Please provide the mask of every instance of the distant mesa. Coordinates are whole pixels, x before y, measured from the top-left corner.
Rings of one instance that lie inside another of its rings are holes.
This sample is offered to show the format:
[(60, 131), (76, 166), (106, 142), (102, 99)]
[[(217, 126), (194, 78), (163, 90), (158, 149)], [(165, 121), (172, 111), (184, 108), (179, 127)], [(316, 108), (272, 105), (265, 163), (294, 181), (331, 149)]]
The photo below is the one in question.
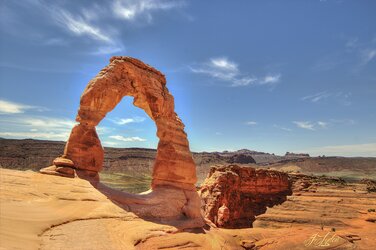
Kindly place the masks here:
[(234, 154), (236, 155), (232, 155), (229, 159), (228, 162), (234, 164), (236, 163), (241, 164), (256, 164), (256, 163), (255, 159), (251, 156), (246, 154)]
[(286, 152), (285, 157), (294, 158), (306, 158), (311, 156), (307, 153), (300, 153)]

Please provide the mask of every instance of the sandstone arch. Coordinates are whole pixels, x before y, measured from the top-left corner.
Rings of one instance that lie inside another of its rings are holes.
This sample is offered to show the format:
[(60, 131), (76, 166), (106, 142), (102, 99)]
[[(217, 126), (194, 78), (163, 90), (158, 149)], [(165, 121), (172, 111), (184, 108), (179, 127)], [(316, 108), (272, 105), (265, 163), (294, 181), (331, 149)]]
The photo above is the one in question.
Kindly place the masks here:
[[(79, 110), (76, 119), (79, 124), (74, 127), (66, 144), (63, 156), (54, 160), (54, 169), (48, 168), (41, 171), (45, 173), (53, 172), (62, 174), (68, 172), (71, 167), (79, 174), (97, 177), (103, 166), (104, 152), (97, 134), (95, 127), (125, 96), (134, 96), (134, 105), (143, 109), (156, 124), (159, 141), (152, 176), (152, 183), (151, 187), (154, 192), (150, 192), (142, 197), (137, 195), (123, 194), (119, 192), (109, 192), (113, 198), (126, 204), (148, 205), (153, 204), (152, 210), (156, 205), (163, 202), (167, 204), (166, 200), (183, 197), (183, 203), (174, 203), (170, 212), (160, 210), (161, 216), (171, 217), (183, 215), (193, 218), (201, 218), (199, 209), (200, 205), (200, 200), (195, 190), (196, 176), (196, 167), (190, 151), (186, 133), (184, 131), (184, 125), (177, 115), (174, 110), (174, 98), (167, 89), (165, 75), (148, 65), (136, 59), (129, 57), (117, 56), (110, 59), (110, 64), (101, 70), (98, 75), (89, 82), (81, 97)], [(169, 197), (165, 191), (175, 189), (174, 193), (168, 193), (176, 197)], [(175, 190), (182, 190), (178, 195)], [(153, 214), (151, 210), (146, 214)], [(138, 209), (135, 205), (133, 209)]]

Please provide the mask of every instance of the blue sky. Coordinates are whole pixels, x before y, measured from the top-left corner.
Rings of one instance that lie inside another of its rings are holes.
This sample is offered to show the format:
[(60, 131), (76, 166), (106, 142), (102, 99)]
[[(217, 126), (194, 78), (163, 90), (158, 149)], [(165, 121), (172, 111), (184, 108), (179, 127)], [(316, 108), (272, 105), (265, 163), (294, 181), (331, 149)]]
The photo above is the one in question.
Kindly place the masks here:
[[(306, 152), (315, 155), (376, 156), (376, 2), (351, 0), (229, 1), (110, 0), (106, 1), (72, 0), (51, 1), (25, 0), (19, 1), (1, 0), (0, 8), (0, 137), (66, 140), (73, 125), (81, 94), (87, 83), (106, 65), (112, 55), (126, 55), (138, 58), (166, 74), (168, 88), (175, 98), (176, 111), (186, 125), (192, 151), (219, 151), (245, 148), (284, 155), (285, 151)], [(157, 148), (156, 127), (143, 110), (133, 107), (131, 97), (126, 97), (99, 125), (98, 132), (104, 146), (121, 147), (144, 147)]]

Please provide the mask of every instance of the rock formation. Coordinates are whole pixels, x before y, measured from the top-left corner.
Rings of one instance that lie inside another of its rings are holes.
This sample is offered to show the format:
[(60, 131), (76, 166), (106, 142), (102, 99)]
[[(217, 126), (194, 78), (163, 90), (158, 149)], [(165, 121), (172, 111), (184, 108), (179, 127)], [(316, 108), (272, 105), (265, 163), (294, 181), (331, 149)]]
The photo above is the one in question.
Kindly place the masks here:
[(281, 203), (285, 200), (287, 195), (291, 194), (291, 186), (287, 174), (272, 170), (256, 169), (249, 167), (241, 167), (237, 165), (227, 165), (223, 166), (218, 166), (211, 168), (209, 175), (202, 185), (199, 193), (204, 204), (203, 207), (205, 217), (211, 221), (219, 227), (232, 228), (236, 228), (251, 227), (256, 215), (264, 213), (267, 208)]
[[(194, 186), (197, 180), (195, 164), (190, 151), (186, 133), (184, 131), (184, 125), (174, 111), (174, 99), (166, 87), (166, 80), (163, 74), (150, 66), (136, 59), (129, 57), (116, 56), (110, 59), (110, 64), (100, 71), (98, 75), (89, 82), (81, 97), (79, 110), (76, 119), (79, 123), (72, 130), (68, 141), (65, 147), (63, 156), (54, 161), (54, 165), (41, 170), (42, 173), (72, 176), (71, 168), (80, 176), (89, 179), (111, 198), (126, 205), (131, 209), (137, 210), (144, 216), (177, 218), (184, 216), (201, 219), (200, 210), (200, 201)], [(147, 114), (156, 124), (159, 141), (152, 176), (152, 191), (147, 194), (139, 196), (115, 192), (98, 183), (98, 173), (103, 167), (104, 152), (95, 127), (125, 96), (134, 96), (133, 104), (144, 110)], [(163, 203), (168, 211), (152, 208)]]

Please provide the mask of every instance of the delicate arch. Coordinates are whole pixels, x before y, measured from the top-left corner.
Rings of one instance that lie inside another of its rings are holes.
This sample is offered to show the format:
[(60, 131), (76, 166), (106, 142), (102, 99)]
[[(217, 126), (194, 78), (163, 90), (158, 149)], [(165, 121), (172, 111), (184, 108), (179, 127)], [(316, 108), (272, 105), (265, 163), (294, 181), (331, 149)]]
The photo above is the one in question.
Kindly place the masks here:
[(104, 155), (102, 147), (96, 131), (95, 126), (121, 101), (124, 96), (134, 96), (133, 105), (143, 109), (156, 124), (159, 141), (152, 176), (152, 187), (160, 185), (168, 185), (190, 190), (194, 190), (196, 181), (196, 168), (190, 151), (186, 133), (184, 131), (184, 125), (180, 119), (174, 111), (174, 98), (167, 89), (165, 76), (155, 69), (134, 58), (117, 56), (110, 59), (110, 64), (100, 71), (98, 75), (89, 82), (81, 97), (80, 106), (76, 120), (79, 124), (74, 127), (64, 150), (65, 157), (73, 161), (75, 168), (88, 171), (99, 172), (102, 168)]

